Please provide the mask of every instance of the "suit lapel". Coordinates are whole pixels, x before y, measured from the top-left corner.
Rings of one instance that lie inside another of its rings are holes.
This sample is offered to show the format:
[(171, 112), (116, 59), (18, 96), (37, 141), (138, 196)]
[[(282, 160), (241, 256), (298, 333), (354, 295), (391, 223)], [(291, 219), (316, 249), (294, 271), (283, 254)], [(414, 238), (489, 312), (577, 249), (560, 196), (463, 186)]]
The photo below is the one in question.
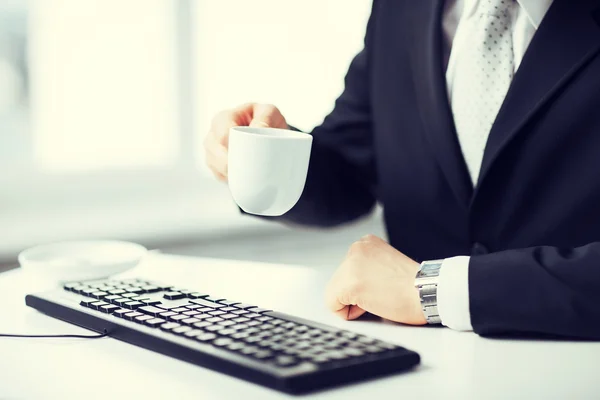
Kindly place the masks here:
[(594, 18), (593, 12), (600, 4), (599, 0), (555, 0), (535, 35), (516, 74), (490, 133), (483, 159), (479, 181), (477, 188), (479, 188), (497, 157), (508, 144), (536, 114), (539, 109), (554, 97), (558, 92), (600, 50), (600, 28)]
[(457, 137), (448, 98), (443, 59), (443, 43), (442, 22), (443, 0), (421, 0), (408, 2), (406, 15), (412, 37), (410, 50), (412, 71), (420, 114), (427, 139), (432, 148), (436, 159), (451, 188), (459, 203), (467, 207), (472, 193), (472, 185)]

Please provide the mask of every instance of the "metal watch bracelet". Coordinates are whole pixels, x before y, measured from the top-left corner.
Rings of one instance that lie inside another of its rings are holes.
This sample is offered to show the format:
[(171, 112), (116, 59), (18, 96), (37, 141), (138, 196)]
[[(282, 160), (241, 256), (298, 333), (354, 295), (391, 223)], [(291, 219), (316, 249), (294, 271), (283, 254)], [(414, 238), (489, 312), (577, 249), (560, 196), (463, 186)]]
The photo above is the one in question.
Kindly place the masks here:
[(439, 274), (443, 260), (434, 260), (432, 261), (426, 261), (422, 263), (416, 277), (415, 285), (419, 292), (420, 300), (422, 309), (428, 324), (439, 324), (442, 322), (438, 312), (437, 293)]

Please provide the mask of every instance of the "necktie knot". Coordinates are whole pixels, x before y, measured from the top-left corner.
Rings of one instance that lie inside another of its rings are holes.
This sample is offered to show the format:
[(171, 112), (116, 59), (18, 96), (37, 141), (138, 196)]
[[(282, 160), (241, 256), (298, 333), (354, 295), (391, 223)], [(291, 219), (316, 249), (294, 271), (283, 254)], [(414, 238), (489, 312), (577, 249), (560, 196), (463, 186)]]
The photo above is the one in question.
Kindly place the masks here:
[(499, 17), (508, 15), (510, 9), (514, 3), (514, 0), (480, 0), (479, 10), (482, 14), (486, 14)]

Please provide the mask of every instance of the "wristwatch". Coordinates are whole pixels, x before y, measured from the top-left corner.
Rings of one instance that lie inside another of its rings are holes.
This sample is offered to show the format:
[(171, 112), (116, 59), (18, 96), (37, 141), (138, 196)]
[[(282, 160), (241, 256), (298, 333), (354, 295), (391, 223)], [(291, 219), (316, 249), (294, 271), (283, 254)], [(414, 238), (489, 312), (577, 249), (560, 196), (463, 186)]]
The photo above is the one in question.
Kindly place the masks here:
[(439, 278), (439, 274), (443, 261), (442, 260), (423, 261), (416, 276), (415, 285), (419, 292), (422, 309), (428, 324), (440, 324), (441, 320), (439, 316), (437, 298), (437, 289)]

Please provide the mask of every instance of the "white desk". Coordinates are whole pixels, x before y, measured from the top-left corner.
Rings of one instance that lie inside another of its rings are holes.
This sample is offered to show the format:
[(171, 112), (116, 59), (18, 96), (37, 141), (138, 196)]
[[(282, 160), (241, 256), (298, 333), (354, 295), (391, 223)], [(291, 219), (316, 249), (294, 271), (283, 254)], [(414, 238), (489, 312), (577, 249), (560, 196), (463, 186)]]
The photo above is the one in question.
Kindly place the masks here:
[[(321, 269), (181, 257), (153, 254), (141, 265), (125, 276), (139, 276), (206, 291), (379, 337), (415, 350), (422, 355), (422, 365), (414, 371), (386, 378), (318, 393), (308, 397), (328, 399), (418, 399), (422, 398), (475, 399), (541, 398), (548, 399), (600, 399), (598, 378), (600, 374), (600, 343), (584, 342), (495, 340), (479, 338), (476, 334), (455, 332), (445, 328), (418, 328), (371, 321), (347, 322), (330, 315), (323, 305), (322, 293), (333, 268)], [(97, 398), (272, 399), (292, 397), (112, 339), (0, 339), (0, 398)], [(90, 333), (85, 330), (46, 316), (24, 305), (24, 295), (32, 288), (20, 270), (0, 274), (0, 332), (31, 333)]]

